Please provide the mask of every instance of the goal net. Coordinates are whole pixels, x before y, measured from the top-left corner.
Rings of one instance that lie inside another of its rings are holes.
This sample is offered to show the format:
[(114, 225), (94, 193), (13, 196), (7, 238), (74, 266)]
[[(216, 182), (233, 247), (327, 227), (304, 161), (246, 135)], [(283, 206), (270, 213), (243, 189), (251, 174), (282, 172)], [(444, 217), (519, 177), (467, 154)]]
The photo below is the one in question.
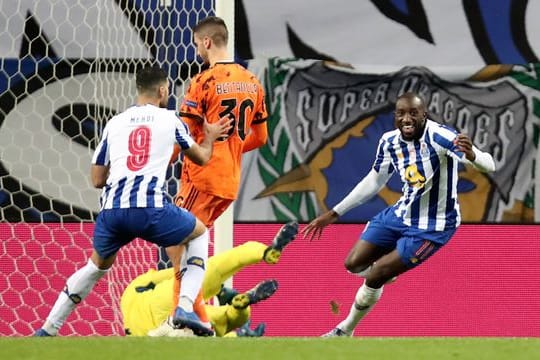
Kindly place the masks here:
[[(169, 108), (174, 108), (189, 78), (200, 70), (190, 28), (199, 20), (214, 13), (214, 0), (62, 0), (36, 1), (25, 0), (0, 2), (0, 22), (8, 25), (0, 35), (0, 127), (0, 209), (1, 213), (0, 238), (0, 336), (27, 336), (41, 326), (68, 276), (85, 263), (91, 251), (91, 235), (98, 208), (99, 192), (89, 183), (89, 171), (92, 153), (107, 120), (133, 103), (135, 96), (134, 74), (138, 68), (149, 63), (162, 65), (168, 71), (173, 84)], [(134, 277), (157, 265), (158, 250), (140, 239), (120, 251), (114, 267), (77, 308), (60, 331), (60, 335), (123, 335), (119, 299), (124, 288)], [(176, 192), (179, 163), (170, 172), (167, 186), (171, 195)]]

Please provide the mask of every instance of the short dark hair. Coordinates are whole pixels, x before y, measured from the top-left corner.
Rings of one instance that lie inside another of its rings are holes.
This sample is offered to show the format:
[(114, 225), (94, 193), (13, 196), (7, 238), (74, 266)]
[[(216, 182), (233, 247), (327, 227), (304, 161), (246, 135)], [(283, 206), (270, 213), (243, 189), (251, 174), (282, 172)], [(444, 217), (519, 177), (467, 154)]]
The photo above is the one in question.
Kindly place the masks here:
[(426, 103), (424, 98), (418, 94), (414, 92), (410, 91), (403, 93), (402, 94), (398, 96), (397, 100), (404, 99), (410, 99), (408, 100), (418, 99), (424, 108), (425, 106), (426, 108)]
[(152, 91), (167, 81), (168, 77), (167, 73), (160, 67), (156, 65), (149, 66), (145, 66), (137, 72), (136, 78), (136, 82), (137, 92), (142, 93)]
[(193, 29), (193, 33), (200, 33), (201, 35), (210, 37), (218, 46), (222, 46), (227, 45), (228, 39), (228, 30), (224, 20), (222, 18), (214, 16), (209, 16), (200, 21)]

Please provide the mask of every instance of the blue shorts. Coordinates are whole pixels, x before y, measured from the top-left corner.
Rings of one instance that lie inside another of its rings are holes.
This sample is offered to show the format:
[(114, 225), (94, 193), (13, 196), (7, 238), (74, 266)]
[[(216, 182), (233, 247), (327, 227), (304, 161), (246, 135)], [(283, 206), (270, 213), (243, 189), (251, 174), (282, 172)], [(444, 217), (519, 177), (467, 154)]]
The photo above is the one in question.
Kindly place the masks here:
[(107, 258), (113, 255), (123, 246), (138, 237), (161, 246), (166, 247), (179, 244), (194, 230), (196, 221), (195, 216), (186, 210), (168, 203), (161, 208), (139, 208), (117, 209), (106, 209), (101, 211), (98, 216), (95, 224), (93, 244), (94, 248), (102, 258)]
[(448, 242), (455, 232), (456, 228), (442, 231), (426, 230), (420, 229), (406, 225), (394, 213), (393, 208), (389, 207), (378, 214), (368, 223), (361, 236), (361, 239), (380, 247), (387, 249), (391, 251), (397, 249), (399, 255), (404, 264), (411, 268), (420, 264), (440, 249), (444, 245)]

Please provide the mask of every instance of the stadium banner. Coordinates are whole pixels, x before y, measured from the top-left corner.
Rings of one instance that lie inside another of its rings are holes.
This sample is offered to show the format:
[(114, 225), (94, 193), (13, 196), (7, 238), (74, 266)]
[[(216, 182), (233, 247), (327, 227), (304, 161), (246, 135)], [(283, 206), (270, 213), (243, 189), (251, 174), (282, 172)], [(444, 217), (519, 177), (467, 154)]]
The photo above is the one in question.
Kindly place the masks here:
[[(383, 297), (358, 328), (356, 336), (479, 336), (540, 337), (540, 295), (538, 265), (540, 261), (540, 225), (462, 225), (449, 243), (423, 265), (401, 276), (393, 283), (385, 286)], [(240, 291), (247, 291), (263, 279), (277, 279), (279, 290), (270, 298), (251, 307), (252, 324), (266, 323), (266, 336), (317, 336), (329, 330), (346, 316), (362, 279), (347, 272), (343, 265), (346, 255), (365, 225), (341, 224), (329, 226), (320, 240), (310, 242), (300, 236), (286, 247), (277, 265), (262, 263), (247, 267), (235, 275), (234, 286)], [(0, 242), (4, 250), (0, 253), (0, 336), (28, 336), (42, 324), (67, 278), (75, 269), (83, 266), (91, 249), (90, 237), (94, 224), (2, 224), (0, 228)], [(131, 244), (120, 251), (115, 267), (124, 268), (126, 272), (100, 280), (93, 291), (77, 308), (60, 331), (60, 335), (123, 335), (123, 330), (118, 301), (124, 288), (134, 278), (156, 264), (156, 250), (139, 244)], [(235, 246), (253, 240), (270, 244), (279, 224), (236, 224), (234, 230)]]
[[(383, 132), (393, 128), (392, 111), (398, 93), (409, 90), (417, 91), (426, 98), (430, 117), (468, 134), (477, 147), (492, 154), (496, 162), (497, 172), (485, 175), (463, 165), (460, 169), (459, 195), (464, 222), (509, 223), (539, 222), (534, 217), (534, 164), (538, 147), (540, 104), (538, 75), (540, 64), (488, 66), (474, 70), (435, 72), (423, 67), (405, 67), (396, 72), (366, 73), (324, 61), (273, 58), (250, 61), (249, 67), (260, 75), (267, 92), (269, 143), (259, 150), (244, 155), (241, 191), (235, 206), (235, 222), (283, 222), (293, 218), (306, 222), (322, 211), (335, 205), (368, 171), (372, 164), (378, 140)], [(92, 221), (99, 208), (99, 191), (91, 187), (88, 172), (92, 151), (109, 116), (129, 105), (135, 95), (133, 73), (137, 62), (111, 62), (100, 67), (92, 67), (82, 61), (44, 59), (4, 60), (5, 70), (12, 82), (0, 82), (0, 140), (3, 145), (0, 166), (2, 220), (10, 222), (63, 222)], [(401, 191), (400, 180), (394, 176), (378, 196), (342, 217), (342, 222), (365, 222), (384, 207), (396, 201)], [(116, 87), (123, 89), (124, 97), (93, 98), (93, 93)], [(172, 197), (176, 192), (178, 169), (171, 171), (167, 185)]]
[[(290, 219), (308, 220), (336, 203), (364, 175), (371, 164), (378, 135), (391, 127), (392, 104), (398, 92), (409, 88), (425, 93), (434, 119), (453, 126), (473, 137), (474, 143), (494, 156), (500, 169), (487, 177), (467, 168), (461, 168), (460, 194), (464, 222), (500, 223), (540, 221), (540, 209), (534, 207), (533, 168), (538, 139), (538, 45), (540, 41), (539, 22), (525, 20), (539, 11), (540, 2), (525, 6), (517, 1), (479, 2), (472, 7), (458, 1), (445, 4), (416, 1), (365, 2), (338, 0), (330, 9), (325, 0), (298, 0), (293, 9), (282, 0), (268, 2), (245, 0), (238, 3), (236, 17), (237, 56), (255, 59), (248, 65), (260, 74), (268, 91), (270, 144), (259, 151), (245, 155), (243, 187), (235, 208), (236, 222), (280, 222)], [(0, 21), (9, 25), (2, 34), (0, 66), (0, 213), (4, 222), (66, 222), (93, 221), (99, 209), (99, 191), (92, 187), (87, 176), (92, 151), (107, 120), (131, 104), (135, 95), (134, 71), (147, 60), (165, 66), (174, 85), (169, 105), (172, 110), (184, 92), (188, 79), (200, 70), (189, 29), (199, 19), (213, 14), (213, 1), (87, 1), (55, 0), (53, 8), (27, 1), (8, 1), (0, 3)], [(345, 222), (363, 222), (398, 197), (400, 186), (395, 177), (377, 198), (341, 218)], [(179, 164), (170, 173), (166, 188), (172, 196), (176, 193)], [(367, 32), (370, 36), (356, 37), (353, 44), (337, 40)], [(354, 64), (356, 70), (335, 66), (340, 63)], [(298, 60), (294, 58), (320, 58), (328, 62)], [(320, 26), (328, 17), (341, 20)], [(531, 65), (484, 66), (496, 63)], [(403, 67), (398, 64), (415, 64), (427, 67)], [(393, 38), (392, 46), (378, 46)], [(261, 56), (281, 56), (268, 59)]]
[[(386, 131), (393, 129), (393, 111), (397, 97), (405, 91), (415, 91), (425, 99), (429, 117), (468, 135), (479, 149), (491, 153), (498, 169), (492, 174), (483, 174), (468, 166), (460, 165), (458, 189), (464, 223), (534, 222), (534, 162), (537, 150), (540, 109), (540, 84), (537, 80), (540, 69), (540, 63), (521, 66), (500, 65), (483, 67), (471, 71), (466, 69), (436, 72), (424, 67), (405, 67), (390, 73), (365, 73), (333, 62), (279, 58), (253, 60), (249, 67), (258, 74), (265, 84), (270, 117), (268, 121), (269, 141), (265, 147), (245, 158), (242, 190), (235, 209), (237, 221), (284, 221), (290, 219), (308, 220), (333, 206), (346, 195), (371, 168), (380, 136)], [(366, 222), (375, 214), (396, 201), (401, 194), (401, 182), (395, 174), (377, 197), (345, 214), (340, 220), (344, 222)]]
[(383, 1), (333, 0), (330, 7), (327, 0), (295, 0), (293, 7), (288, 0), (261, 1), (257, 0), (240, 0), (236, 2), (242, 11), (237, 13), (237, 33), (236, 44), (245, 59), (274, 56), (313, 59), (332, 59), (351, 64), (355, 66), (376, 65), (391, 69), (398, 69), (400, 64), (413, 64), (431, 67), (438, 66), (482, 66), (486, 64), (524, 64), (538, 61), (540, 42), (540, 23), (531, 20), (540, 12), (540, 3), (536, 1), (523, 2), (510, 0), (484, 1), (447, 1), (401, 0)]

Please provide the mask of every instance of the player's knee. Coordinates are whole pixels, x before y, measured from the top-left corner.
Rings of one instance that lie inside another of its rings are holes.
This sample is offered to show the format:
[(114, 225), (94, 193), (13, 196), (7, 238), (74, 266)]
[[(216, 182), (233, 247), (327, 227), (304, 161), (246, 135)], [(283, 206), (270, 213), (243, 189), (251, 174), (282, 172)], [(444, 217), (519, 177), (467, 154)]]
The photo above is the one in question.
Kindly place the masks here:
[(205, 224), (198, 219), (197, 218), (195, 227), (190, 237), (190, 240), (202, 236), (200, 235), (204, 235), (207, 231), (207, 228)]
[(354, 261), (353, 259), (347, 258), (344, 263), (344, 265), (347, 270), (352, 273), (356, 273), (360, 271), (361, 271)]
[(372, 264), (366, 263), (359, 257), (354, 254), (350, 254), (346, 259), (344, 265), (347, 270), (352, 273), (358, 273), (364, 270), (370, 266)]

